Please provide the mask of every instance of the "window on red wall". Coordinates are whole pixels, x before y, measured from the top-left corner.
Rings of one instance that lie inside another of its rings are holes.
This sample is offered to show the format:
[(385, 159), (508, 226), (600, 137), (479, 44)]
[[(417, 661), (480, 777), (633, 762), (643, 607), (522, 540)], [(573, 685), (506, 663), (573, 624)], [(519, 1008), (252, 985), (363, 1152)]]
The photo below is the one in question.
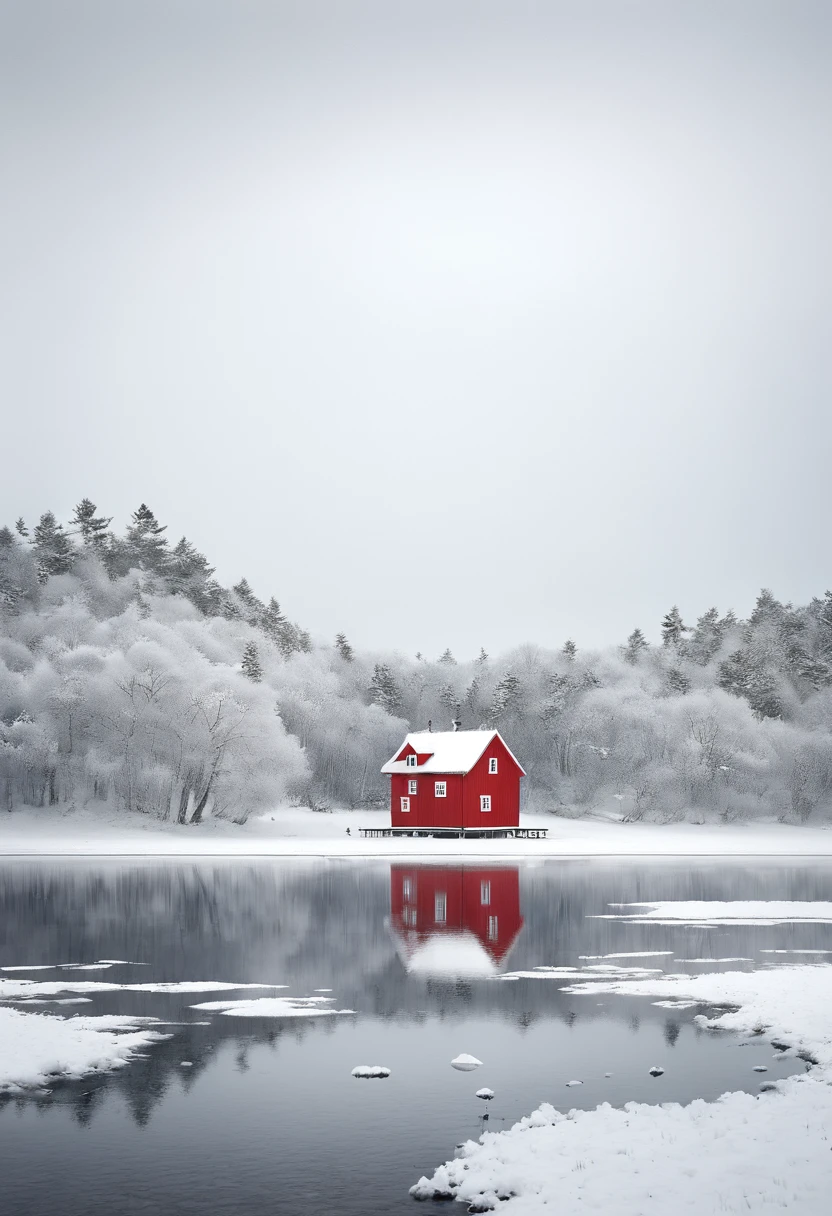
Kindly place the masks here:
[(489, 941), (496, 941), (498, 937), (498, 916), (488, 916), (488, 930), (487, 935)]
[(409, 754), (406, 758), (406, 767), (417, 767), (418, 758), (416, 754)]
[(418, 786), (417, 780), (411, 778), (408, 782), (408, 791), (409, 795), (416, 795)]
[(495, 756), (489, 759), (489, 766), (488, 770), (489, 774), (498, 774), (498, 760)]
[(435, 798), (445, 798), (447, 795), (447, 786), (445, 781), (437, 781), (435, 784)]
[(491, 883), (487, 880), (481, 880), (481, 906), (486, 906), (490, 905), (491, 899)]
[(487, 795), (480, 795), (480, 808), (482, 813), (491, 812), (491, 796)]
[(435, 923), (442, 924), (446, 923), (447, 909), (447, 896), (445, 892), (435, 892)]
[(401, 797), (400, 801), (402, 813), (410, 813), (410, 801), (409, 797)]

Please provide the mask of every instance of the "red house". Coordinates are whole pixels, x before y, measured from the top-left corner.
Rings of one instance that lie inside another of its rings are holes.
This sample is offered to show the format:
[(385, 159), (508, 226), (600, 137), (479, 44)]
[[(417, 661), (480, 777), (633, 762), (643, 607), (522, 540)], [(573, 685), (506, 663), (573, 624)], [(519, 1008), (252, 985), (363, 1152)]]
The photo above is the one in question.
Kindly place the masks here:
[(462, 832), (488, 831), (519, 827), (520, 781), (524, 771), (497, 731), (421, 732), (409, 734), (401, 747), (381, 771), (391, 775), (391, 826), (396, 829), (439, 829)]
[(445, 867), (392, 865), (390, 877), (390, 928), (400, 959), (408, 972), (439, 977), (488, 976), (497, 973), (505, 962), (524, 925), (520, 909), (519, 878), (517, 867)]

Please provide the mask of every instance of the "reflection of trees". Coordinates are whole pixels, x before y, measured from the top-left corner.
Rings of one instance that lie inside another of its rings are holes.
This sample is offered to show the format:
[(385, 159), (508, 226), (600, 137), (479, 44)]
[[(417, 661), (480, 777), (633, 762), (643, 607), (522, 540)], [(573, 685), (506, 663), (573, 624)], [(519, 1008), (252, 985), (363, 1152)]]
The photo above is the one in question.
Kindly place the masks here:
[[(71, 976), (125, 982), (196, 979), (290, 984), (289, 994), (311, 995), (316, 987), (331, 987), (338, 1006), (356, 1009), (363, 1015), (417, 1025), (430, 1017), (462, 1021), (483, 1012), (525, 1029), (542, 1019), (621, 1018), (637, 1032), (640, 1019), (662, 1021), (668, 1047), (675, 1043), (681, 1023), (646, 1002), (619, 996), (599, 1010), (593, 999), (560, 992), (564, 982), (547, 980), (441, 979), (406, 973), (387, 931), (391, 872), (386, 864), (301, 865), (268, 863), (115, 863), (17, 864), (0, 868), (0, 965), (124, 958), (152, 965)], [(578, 956), (670, 948), (676, 957), (755, 956), (763, 932), (750, 926), (713, 930), (637, 925), (592, 918), (609, 911), (609, 903), (669, 899), (729, 899), (739, 891), (747, 899), (821, 899), (828, 895), (823, 867), (740, 869), (688, 862), (684, 864), (554, 863), (520, 873), (524, 928), (511, 956), (510, 968), (524, 971), (540, 964), (581, 965)], [(287, 1035), (295, 1039), (336, 1032), (335, 1018), (285, 1022), (209, 1015), (211, 1026), (193, 1025), (207, 1015), (189, 1008), (211, 994), (148, 995), (119, 991), (95, 996), (82, 1012), (146, 1014), (187, 1023), (171, 1028), (174, 1038), (148, 1048), (145, 1056), (111, 1076), (53, 1087), (52, 1093), (28, 1099), (44, 1109), (69, 1105), (79, 1125), (91, 1125), (108, 1091), (121, 1094), (137, 1122), (145, 1123), (164, 1094), (177, 1085), (190, 1089), (227, 1043), (236, 1051), (242, 1068), (251, 1045), (264, 1042), (278, 1052)], [(824, 926), (794, 925), (778, 928), (777, 946), (796, 948), (826, 945)], [(31, 978), (67, 978), (72, 973), (31, 973)], [(19, 1099), (6, 1098), (0, 1111), (15, 1106)], [(673, 954), (654, 963), (667, 967)]]

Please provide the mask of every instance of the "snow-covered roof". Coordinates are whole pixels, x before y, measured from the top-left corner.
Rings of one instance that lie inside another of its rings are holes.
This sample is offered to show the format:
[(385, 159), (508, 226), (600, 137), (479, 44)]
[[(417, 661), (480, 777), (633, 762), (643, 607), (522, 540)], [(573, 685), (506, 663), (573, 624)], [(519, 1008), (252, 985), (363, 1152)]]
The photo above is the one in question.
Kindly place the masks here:
[[(508, 748), (497, 730), (460, 731), (434, 732), (426, 731), (410, 733), (391, 759), (382, 767), (381, 772), (388, 774), (411, 774), (415, 772), (446, 774), (457, 773), (464, 774), (470, 772), (495, 737), (499, 738), (524, 775), (524, 771)], [(409, 744), (417, 754), (429, 757), (415, 768), (407, 766), (406, 761), (396, 759)]]

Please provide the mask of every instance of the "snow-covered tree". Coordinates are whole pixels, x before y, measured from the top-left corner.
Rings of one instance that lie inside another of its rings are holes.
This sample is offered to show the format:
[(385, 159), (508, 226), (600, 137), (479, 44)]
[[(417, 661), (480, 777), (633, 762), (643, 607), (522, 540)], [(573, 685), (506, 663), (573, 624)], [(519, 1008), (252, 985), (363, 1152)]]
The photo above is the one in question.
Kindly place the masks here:
[(641, 629), (636, 627), (628, 637), (626, 645), (624, 649), (624, 656), (627, 662), (634, 666), (637, 663), (642, 653), (648, 649), (648, 643)]
[(396, 713), (401, 706), (402, 699), (401, 694), (389, 666), (382, 663), (375, 663), (369, 690), (370, 702), (392, 714)]
[(47, 511), (40, 518), (33, 532), (33, 546), (37, 564), (39, 579), (43, 582), (50, 576), (68, 573), (72, 568), (75, 557), (75, 552), (71, 541), (62, 526), (51, 511)]
[(335, 635), (335, 646), (341, 658), (348, 662), (353, 662), (354, 658), (354, 652), (352, 647), (348, 641), (345, 634), (341, 632)]
[(69, 526), (80, 534), (83, 544), (88, 545), (101, 545), (106, 543), (109, 527), (112, 521), (112, 517), (97, 516), (98, 507), (89, 498), (85, 497), (77, 504)]
[(661, 625), (663, 645), (678, 647), (684, 639), (684, 634), (689, 631), (683, 622), (678, 608), (675, 604), (663, 619)]
[(257, 648), (255, 642), (249, 641), (245, 648), (242, 661), (242, 671), (244, 675), (254, 683), (258, 683), (262, 680), (263, 674), (263, 670), (261, 665)]
[(574, 660), (577, 654), (577, 647), (574, 641), (570, 637), (564, 644), (562, 648), (562, 653), (567, 660), (572, 661)]

